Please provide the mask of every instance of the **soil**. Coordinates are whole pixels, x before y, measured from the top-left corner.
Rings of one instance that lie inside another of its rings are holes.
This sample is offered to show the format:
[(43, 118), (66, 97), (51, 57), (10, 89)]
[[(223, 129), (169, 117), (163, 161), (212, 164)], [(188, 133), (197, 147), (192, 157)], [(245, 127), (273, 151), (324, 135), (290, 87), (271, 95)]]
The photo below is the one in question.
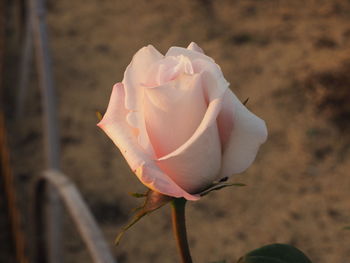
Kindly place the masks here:
[[(170, 210), (168, 206), (146, 217), (129, 230), (118, 247), (113, 247), (114, 237), (132, 215), (131, 210), (142, 202), (130, 196), (128, 192), (142, 192), (146, 190), (130, 170), (118, 150), (97, 126), (96, 110), (104, 112), (108, 102), (112, 85), (122, 79), (124, 71), (136, 50), (150, 43), (163, 53), (171, 46), (186, 46), (193, 40), (220, 65), (234, 92), (242, 101), (249, 97), (248, 108), (267, 122), (269, 140), (262, 146), (254, 163), (245, 173), (232, 177), (230, 181), (244, 183), (246, 187), (225, 189), (211, 194), (196, 202), (190, 202), (187, 207), (187, 220), (189, 236), (194, 262), (211, 262), (224, 259), (233, 263), (246, 252), (269, 243), (286, 243), (294, 245), (306, 253), (314, 263), (350, 263), (350, 231), (342, 229), (350, 223), (350, 160), (350, 65), (350, 1), (329, 1), (225, 0), (169, 1), (153, 0), (105, 1), (97, 0), (49, 1), (47, 15), (59, 114), (62, 149), (62, 170), (74, 181), (95, 215), (118, 262), (152, 262), (173, 263), (179, 261), (171, 230)], [(25, 105), (25, 116), (19, 124), (11, 120), (13, 156), (16, 171), (23, 182), (42, 171), (43, 165), (40, 95), (33, 73), (30, 90)], [(67, 262), (89, 262), (85, 247), (72, 236), (65, 244)], [(13, 73), (12, 81), (7, 81), (10, 87), (16, 78)]]

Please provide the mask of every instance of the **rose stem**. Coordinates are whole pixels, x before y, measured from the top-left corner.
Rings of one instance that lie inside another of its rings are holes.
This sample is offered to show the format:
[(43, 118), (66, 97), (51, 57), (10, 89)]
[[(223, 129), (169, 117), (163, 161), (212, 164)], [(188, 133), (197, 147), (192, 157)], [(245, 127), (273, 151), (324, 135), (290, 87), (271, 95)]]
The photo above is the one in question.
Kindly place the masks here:
[(179, 252), (181, 257), (182, 263), (192, 263), (192, 261), (188, 244), (187, 237), (185, 219), (185, 211), (186, 199), (182, 198), (177, 198), (173, 200), (171, 204), (172, 208), (172, 220), (173, 226), (174, 236), (176, 240)]

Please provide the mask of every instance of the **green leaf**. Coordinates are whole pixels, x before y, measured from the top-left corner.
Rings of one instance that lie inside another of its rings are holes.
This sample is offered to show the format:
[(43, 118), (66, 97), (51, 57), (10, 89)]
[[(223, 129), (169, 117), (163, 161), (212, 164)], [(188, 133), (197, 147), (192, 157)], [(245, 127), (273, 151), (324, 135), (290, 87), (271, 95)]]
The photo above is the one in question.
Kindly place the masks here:
[(226, 263), (226, 260), (221, 260), (212, 262), (210, 263)]
[(346, 226), (342, 229), (346, 230), (350, 230), (350, 226)]
[(310, 259), (307, 258), (305, 254), (298, 249), (290, 245), (284, 244), (271, 244), (257, 249), (250, 252), (243, 257), (239, 259), (237, 263), (311, 263)]
[[(143, 197), (146, 197), (144, 204), (140, 207), (135, 209), (136, 213), (137, 212), (128, 224), (122, 228), (121, 232), (119, 233), (115, 239), (115, 245), (117, 246), (119, 243), (125, 232), (135, 224), (142, 218), (146, 215), (158, 209), (168, 203), (175, 198), (168, 196), (167, 196), (157, 192), (150, 190), (145, 194), (144, 193)], [(136, 194), (137, 197), (142, 197), (141, 194)]]

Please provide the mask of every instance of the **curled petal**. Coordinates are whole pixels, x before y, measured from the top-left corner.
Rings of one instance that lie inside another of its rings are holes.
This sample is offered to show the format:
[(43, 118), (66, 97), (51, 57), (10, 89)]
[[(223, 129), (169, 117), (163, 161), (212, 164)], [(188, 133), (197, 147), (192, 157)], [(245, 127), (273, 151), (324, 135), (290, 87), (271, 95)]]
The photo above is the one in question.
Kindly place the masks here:
[(146, 88), (144, 106), (146, 126), (148, 134), (157, 157), (163, 156), (175, 150), (187, 141), (193, 134), (200, 124), (203, 118), (207, 108), (204, 97), (201, 85), (201, 80), (200, 75), (183, 75), (173, 81), (167, 83), (161, 86), (150, 88)]
[(212, 58), (206, 55), (202, 52), (198, 52), (198, 50), (195, 46), (190, 44), (189, 48), (188, 49), (180, 47), (171, 47), (167, 52), (165, 56), (167, 57), (170, 56), (178, 56), (182, 55), (187, 57), (192, 61), (196, 59), (202, 59), (208, 62), (213, 63), (214, 61)]
[(176, 57), (170, 56), (172, 57), (166, 57), (158, 61), (151, 66), (148, 72), (149, 72), (146, 82), (143, 83), (145, 87), (154, 87), (162, 85), (177, 78), (179, 75), (184, 74), (193, 75), (194, 73), (192, 63), (188, 58), (184, 56), (180, 56)]
[(117, 83), (113, 88), (109, 103), (106, 112), (101, 121), (97, 124), (112, 140), (120, 150), (123, 155), (127, 161), (130, 167), (134, 170), (144, 162), (145, 158), (149, 158), (143, 149), (139, 145), (137, 141), (137, 137), (135, 135), (135, 129), (126, 122), (126, 116), (128, 112), (124, 105), (125, 99), (125, 93), (124, 88), (122, 83)]
[(158, 61), (163, 58), (163, 55), (155, 49), (152, 45), (148, 45), (148, 46), (141, 48), (134, 56), (131, 62), (128, 66), (124, 74), (123, 84), (125, 88), (125, 107), (130, 110), (137, 110), (142, 106), (141, 102), (143, 98), (141, 90), (144, 88), (140, 85), (147, 80), (148, 76), (148, 71), (153, 63)]
[(139, 132), (138, 139), (139, 144), (150, 154), (152, 154), (153, 150), (148, 138), (144, 121), (143, 114), (143, 106), (144, 88), (142, 85), (147, 79), (147, 74), (150, 66), (158, 61), (163, 58), (163, 55), (156, 50), (152, 45), (149, 45), (140, 49), (134, 56), (131, 62), (127, 68), (124, 74), (123, 84), (125, 89), (125, 105), (126, 109), (130, 110), (127, 116), (128, 123), (133, 127), (138, 129)]
[(225, 96), (222, 109), (218, 116), (217, 122), (218, 124), (219, 133), (222, 147), (222, 151), (224, 152), (227, 146), (233, 132), (234, 124), (234, 118), (235, 106), (233, 103), (233, 101), (225, 97), (230, 97), (229, 93), (233, 92), (229, 89), (228, 88), (225, 92), (224, 96)]
[(229, 84), (224, 77), (220, 68), (216, 63), (209, 63), (202, 59), (197, 59), (192, 62), (193, 67), (195, 73), (202, 75), (203, 88), (209, 101), (222, 96), (223, 94), (229, 86)]
[(150, 164), (145, 164), (141, 166), (136, 170), (136, 174), (143, 183), (145, 185), (151, 189), (159, 192), (163, 194), (179, 198), (183, 197), (188, 200), (195, 201), (201, 198), (197, 195), (190, 194), (180, 187), (175, 183), (173, 181), (169, 176), (162, 171), (153, 163), (148, 163)]
[(153, 190), (169, 196), (179, 197), (183, 197), (189, 200), (196, 200), (200, 197), (188, 193), (180, 187), (167, 175), (159, 169), (150, 155), (145, 152), (138, 143), (134, 128), (127, 123), (125, 118), (128, 112), (125, 108), (125, 95), (124, 88), (122, 83), (118, 83), (113, 88), (109, 104), (106, 112), (102, 120), (97, 124), (110, 138), (120, 150), (130, 167), (137, 175), (141, 182)]
[[(218, 119), (218, 123), (220, 132), (223, 137), (223, 158), (222, 163), (221, 178), (242, 172), (248, 168), (254, 160), (260, 145), (266, 141), (267, 137), (267, 129), (264, 121), (249, 111), (238, 99), (229, 88), (225, 93), (223, 107)], [(226, 135), (224, 131), (228, 132)]]
[(171, 56), (186, 56), (192, 61), (192, 65), (195, 73), (202, 74), (203, 84), (208, 87), (204, 87), (211, 98), (212, 99), (220, 97), (227, 88), (229, 84), (224, 77), (221, 70), (220, 66), (216, 64), (214, 60), (210, 57), (204, 54), (203, 50), (199, 47), (196, 43), (192, 42), (187, 49), (180, 47), (171, 47), (166, 54), (166, 57)]
[(209, 185), (218, 178), (221, 164), (221, 148), (216, 119), (221, 108), (222, 99), (217, 99), (211, 102), (200, 125), (193, 135), (189, 140), (176, 150), (168, 155), (158, 159), (157, 163), (161, 169), (169, 175), (177, 184), (190, 193), (196, 193)]

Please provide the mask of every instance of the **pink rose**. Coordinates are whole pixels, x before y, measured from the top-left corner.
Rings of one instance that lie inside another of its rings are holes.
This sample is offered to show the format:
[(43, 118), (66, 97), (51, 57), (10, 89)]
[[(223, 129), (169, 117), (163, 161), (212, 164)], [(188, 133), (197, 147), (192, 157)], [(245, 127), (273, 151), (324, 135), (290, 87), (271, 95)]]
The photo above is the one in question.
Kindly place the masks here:
[(192, 42), (187, 49), (179, 47), (171, 47), (164, 56), (150, 45), (139, 50), (134, 56), (125, 72), (123, 81), (114, 85), (107, 111), (98, 126), (110, 137), (120, 150), (131, 168), (143, 184), (155, 191), (174, 197), (183, 197), (189, 200), (199, 200), (197, 193), (209, 186), (215, 181), (246, 170), (254, 160), (260, 145), (267, 139), (267, 131), (264, 121), (253, 114), (241, 103), (229, 88), (229, 84), (225, 79), (220, 68), (213, 59), (205, 55), (200, 47)]

